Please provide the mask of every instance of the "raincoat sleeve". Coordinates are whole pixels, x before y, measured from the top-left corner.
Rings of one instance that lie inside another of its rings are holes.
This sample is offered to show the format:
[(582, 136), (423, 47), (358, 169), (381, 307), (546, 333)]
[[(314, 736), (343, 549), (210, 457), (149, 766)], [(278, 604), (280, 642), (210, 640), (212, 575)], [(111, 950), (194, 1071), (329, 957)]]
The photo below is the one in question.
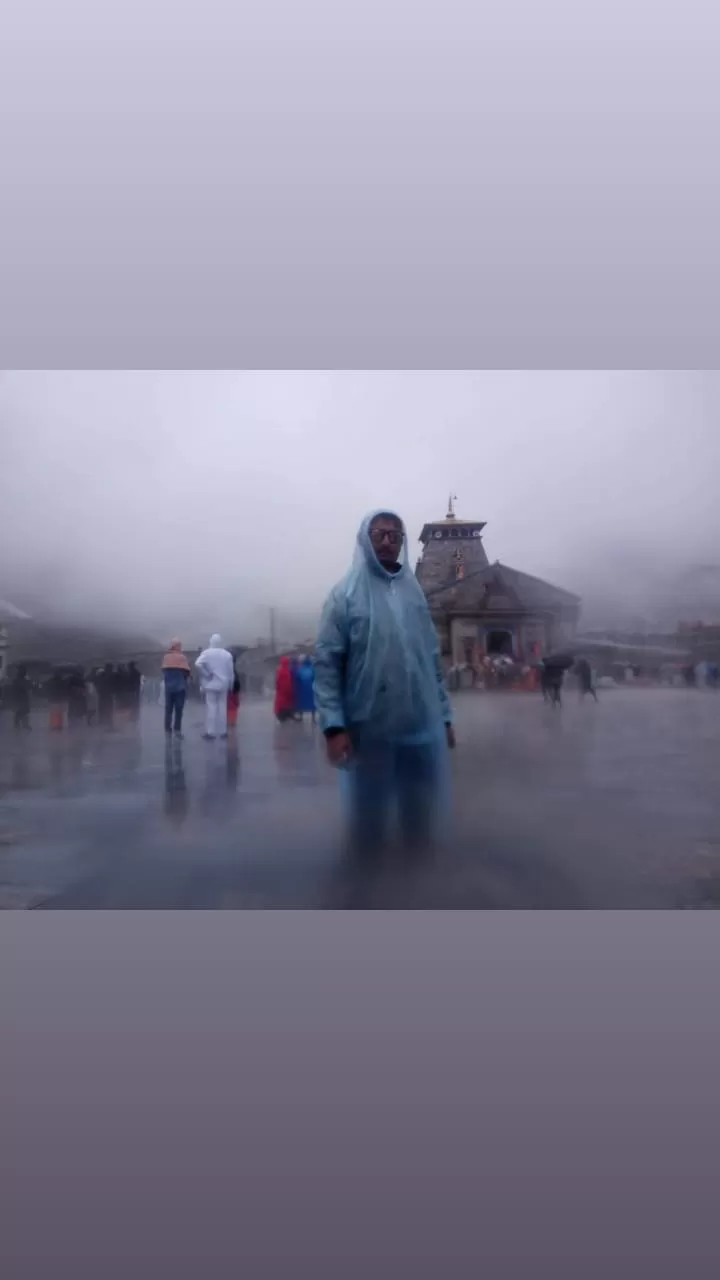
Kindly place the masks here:
[(315, 651), (315, 699), (322, 731), (345, 728), (344, 697), (345, 668), (348, 646), (348, 637), (345, 598), (336, 588), (327, 600), (322, 613)]
[(442, 718), (445, 724), (450, 725), (453, 721), (453, 715), (442, 664), (439, 644), (437, 634), (429, 609), (426, 609), (426, 621), (428, 640), (437, 681)]

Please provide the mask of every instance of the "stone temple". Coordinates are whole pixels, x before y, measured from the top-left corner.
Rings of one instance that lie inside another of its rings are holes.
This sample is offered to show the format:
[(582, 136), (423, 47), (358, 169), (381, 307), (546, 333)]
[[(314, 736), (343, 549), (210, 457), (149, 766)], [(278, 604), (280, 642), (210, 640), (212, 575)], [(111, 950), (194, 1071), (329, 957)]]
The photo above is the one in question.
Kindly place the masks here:
[(447, 665), (478, 664), (485, 656), (503, 655), (527, 663), (571, 643), (575, 635), (580, 609), (580, 599), (576, 595), (499, 562), (490, 564), (483, 543), (484, 522), (460, 519), (456, 516), (451, 497), (445, 519), (424, 524), (420, 537), (423, 549), (415, 572), (425, 594), (438, 632), (443, 659)]

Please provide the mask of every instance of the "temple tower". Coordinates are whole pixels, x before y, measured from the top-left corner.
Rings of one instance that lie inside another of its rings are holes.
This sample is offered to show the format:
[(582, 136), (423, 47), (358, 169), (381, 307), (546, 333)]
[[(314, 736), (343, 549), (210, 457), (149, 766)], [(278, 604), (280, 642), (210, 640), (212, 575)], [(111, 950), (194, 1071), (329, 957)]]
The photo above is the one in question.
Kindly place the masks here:
[(454, 508), (455, 497), (450, 495), (447, 513), (443, 520), (425, 523), (419, 538), (424, 547), (416, 568), (416, 576), (424, 591), (462, 581), (469, 575), (485, 568), (489, 564), (482, 540), (482, 533), (486, 522), (461, 520), (456, 516)]

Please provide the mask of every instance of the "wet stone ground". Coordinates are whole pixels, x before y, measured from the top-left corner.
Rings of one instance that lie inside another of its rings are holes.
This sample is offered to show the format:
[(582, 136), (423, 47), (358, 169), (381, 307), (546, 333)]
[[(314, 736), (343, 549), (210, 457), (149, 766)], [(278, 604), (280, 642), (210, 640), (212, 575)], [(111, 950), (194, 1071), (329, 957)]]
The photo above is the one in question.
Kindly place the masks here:
[(112, 736), (94, 730), (50, 735), (40, 712), (33, 715), (33, 733), (15, 734), (7, 714), (0, 715), (0, 907), (8, 909), (167, 909), (360, 907), (397, 908), (704, 908), (720, 906), (720, 696), (702, 690), (608, 690), (598, 706), (569, 694), (562, 712), (554, 712), (535, 696), (462, 694), (456, 698), (458, 749), (453, 758), (453, 810), (434, 858), (415, 864), (386, 862), (369, 873), (351, 865), (343, 850), (342, 815), (337, 779), (325, 762), (320, 736), (308, 723), (276, 727), (268, 701), (246, 701), (234, 740), (203, 743), (200, 706), (188, 707), (185, 741), (167, 747), (158, 707), (144, 708), (139, 730), (126, 726)]

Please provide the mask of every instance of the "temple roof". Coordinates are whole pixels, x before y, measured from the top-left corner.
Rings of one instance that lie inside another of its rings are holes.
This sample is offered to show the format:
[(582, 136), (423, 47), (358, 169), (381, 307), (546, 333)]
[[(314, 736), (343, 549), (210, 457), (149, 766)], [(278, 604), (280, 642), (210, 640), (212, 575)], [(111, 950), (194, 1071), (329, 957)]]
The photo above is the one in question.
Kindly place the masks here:
[(448, 497), (447, 513), (444, 519), (428, 522), (423, 527), (419, 540), (425, 545), (430, 539), (433, 532), (452, 526), (457, 527), (461, 526), (472, 531), (480, 532), (485, 526), (486, 522), (460, 519), (456, 516), (455, 505), (458, 497), (451, 491)]
[(443, 519), (428, 522), (423, 526), (419, 540), (425, 544), (431, 537), (433, 530), (448, 527), (463, 527), (472, 529), (476, 529), (480, 531), (486, 527), (486, 522), (474, 520), (464, 520), (451, 515)]
[(484, 573), (489, 574), (499, 570), (502, 581), (511, 587), (520, 598), (523, 604), (534, 606), (551, 602), (566, 606), (576, 605), (580, 603), (580, 597), (566, 590), (537, 577), (496, 562), (495, 565), (490, 565)]
[(476, 610), (480, 607), (486, 592), (496, 585), (499, 594), (506, 594), (512, 601), (512, 607), (529, 610), (578, 607), (581, 597), (534, 576), (512, 568), (498, 561), (458, 581), (450, 581), (442, 588), (430, 589), (427, 594), (431, 604), (443, 609), (443, 591), (452, 592), (452, 606), (448, 598), (448, 606), (454, 611), (460, 611), (464, 608)]

